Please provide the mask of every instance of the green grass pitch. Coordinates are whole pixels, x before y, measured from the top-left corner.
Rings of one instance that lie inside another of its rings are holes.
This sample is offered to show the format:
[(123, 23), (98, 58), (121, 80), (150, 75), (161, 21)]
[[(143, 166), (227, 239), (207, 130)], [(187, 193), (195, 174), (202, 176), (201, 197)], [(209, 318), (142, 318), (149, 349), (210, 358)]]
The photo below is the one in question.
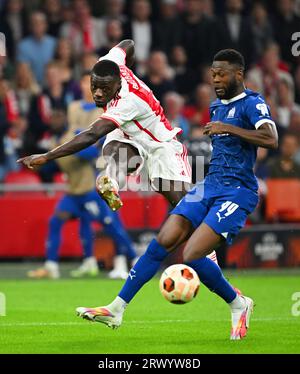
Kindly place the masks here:
[(292, 295), (300, 289), (299, 273), (272, 273), (253, 272), (247, 273), (235, 272), (227, 275), (232, 283), (254, 299), (256, 304), (247, 338), (242, 341), (229, 341), (230, 321), (229, 309), (224, 302), (201, 285), (198, 296), (191, 303), (184, 305), (173, 305), (164, 300), (158, 291), (158, 278), (154, 279), (144, 287), (127, 309), (123, 324), (118, 330), (112, 330), (101, 324), (88, 322), (75, 316), (75, 307), (80, 306), (96, 306), (110, 302), (120, 288), (123, 282), (104, 279), (71, 280), (65, 279), (54, 281), (9, 280), (0, 280), (0, 291), (6, 295), (7, 315), (0, 317), (0, 353), (167, 353), (300, 353), (300, 316), (292, 316)]

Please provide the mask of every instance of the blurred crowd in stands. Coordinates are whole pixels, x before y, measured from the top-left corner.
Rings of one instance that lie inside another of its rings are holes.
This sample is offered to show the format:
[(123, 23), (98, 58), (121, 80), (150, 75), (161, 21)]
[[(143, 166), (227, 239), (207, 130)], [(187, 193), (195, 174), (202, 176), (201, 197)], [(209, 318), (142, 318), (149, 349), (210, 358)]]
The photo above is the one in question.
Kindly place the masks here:
[(260, 183), (261, 194), (265, 193), (264, 181), (268, 178), (300, 178), (300, 57), (292, 53), (293, 40), (292, 35), (300, 31), (300, 0), (267, 0), (263, 1), (231, 0), (99, 0), (95, 1), (79, 0), (0, 0), (0, 31), (6, 36), (6, 56), (0, 56), (0, 182), (5, 180), (5, 175), (18, 167), (15, 161), (17, 157), (46, 150), (47, 137), (65, 130), (68, 126), (66, 113), (71, 102), (81, 99), (80, 78), (82, 73), (91, 69), (98, 58), (123, 39), (130, 38), (135, 41), (136, 63), (133, 69), (153, 91), (155, 95), (161, 102), (172, 125), (181, 127), (183, 131), (181, 140), (185, 142), (191, 155), (203, 155), (207, 166), (211, 150), (209, 139), (203, 135), (203, 127), (209, 120), (209, 104), (215, 97), (210, 75), (210, 64), (214, 55), (221, 48), (236, 48), (244, 55), (246, 62), (246, 86), (263, 94), (268, 102), (280, 136), (280, 149), (275, 153), (259, 148), (256, 170)]

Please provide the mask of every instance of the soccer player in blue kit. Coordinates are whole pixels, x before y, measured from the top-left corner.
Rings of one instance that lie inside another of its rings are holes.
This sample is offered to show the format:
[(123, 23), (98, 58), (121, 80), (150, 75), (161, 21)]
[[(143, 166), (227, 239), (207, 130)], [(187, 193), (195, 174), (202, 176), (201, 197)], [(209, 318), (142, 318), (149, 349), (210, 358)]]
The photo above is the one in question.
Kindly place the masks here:
[(215, 263), (205, 256), (225, 240), (229, 245), (244, 225), (247, 217), (255, 208), (258, 202), (257, 183), (253, 170), (258, 146), (273, 149), (278, 147), (278, 138), (275, 124), (271, 117), (269, 109), (261, 95), (244, 87), (244, 58), (238, 51), (230, 49), (220, 50), (215, 56), (211, 68), (213, 83), (217, 98), (210, 106), (211, 122), (206, 124), (204, 133), (211, 137), (213, 149), (209, 170), (205, 180), (194, 187), (175, 207), (161, 229), (156, 239), (152, 240), (146, 251), (131, 270), (123, 287), (113, 302), (106, 306), (93, 308), (77, 307), (77, 314), (86, 319), (103, 323), (112, 328), (118, 328), (121, 324), (125, 308), (143, 285), (153, 277), (168, 254), (187, 240), (182, 259), (198, 273), (201, 282), (225, 301), (230, 307), (232, 324), (230, 336), (231, 340), (240, 340), (246, 336), (253, 307), (253, 300), (238, 293), (224, 277), (221, 270)]

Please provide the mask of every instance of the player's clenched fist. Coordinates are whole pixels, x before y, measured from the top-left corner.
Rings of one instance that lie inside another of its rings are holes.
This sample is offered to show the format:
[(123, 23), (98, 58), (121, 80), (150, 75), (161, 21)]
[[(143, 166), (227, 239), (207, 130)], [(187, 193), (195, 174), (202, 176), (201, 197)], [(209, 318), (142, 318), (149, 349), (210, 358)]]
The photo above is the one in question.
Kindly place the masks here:
[(34, 169), (35, 166), (39, 166), (45, 164), (48, 160), (46, 154), (37, 154), (35, 155), (28, 156), (18, 159), (20, 160), (17, 160), (18, 163), (22, 163), (27, 167), (30, 169)]

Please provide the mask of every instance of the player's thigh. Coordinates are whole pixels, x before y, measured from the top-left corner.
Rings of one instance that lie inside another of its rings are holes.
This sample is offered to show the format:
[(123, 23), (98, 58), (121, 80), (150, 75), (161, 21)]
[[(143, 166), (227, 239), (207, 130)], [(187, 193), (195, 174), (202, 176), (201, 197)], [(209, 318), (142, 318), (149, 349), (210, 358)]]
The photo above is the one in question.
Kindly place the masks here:
[(169, 202), (173, 207), (175, 207), (181, 199), (185, 196), (188, 191), (189, 188), (189, 184), (185, 182), (180, 181), (168, 180), (160, 178), (155, 178), (152, 184), (155, 190), (164, 196)]
[(80, 214), (80, 210), (79, 206), (76, 201), (76, 199), (69, 195), (64, 195), (58, 202), (56, 206), (54, 215), (61, 219), (62, 220), (68, 220), (72, 218), (72, 217), (76, 217)]
[(222, 235), (226, 241), (229, 246), (234, 238), (245, 224), (248, 214), (254, 210), (258, 200), (257, 194), (247, 189), (241, 188), (225, 194), (215, 200), (204, 219), (205, 223), (218, 234)]
[(191, 234), (193, 230), (191, 222), (184, 217), (179, 215), (173, 214), (175, 215), (170, 215), (166, 221), (163, 225), (157, 237), (157, 242), (161, 245), (169, 252), (170, 252), (186, 241)]
[(210, 206), (210, 201), (208, 197), (208, 193), (205, 189), (205, 186), (202, 184), (198, 184), (184, 196), (171, 212), (171, 214), (179, 215), (185, 217), (191, 223), (195, 230), (203, 221), (209, 210)]
[(185, 247), (183, 254), (183, 258), (184, 262), (189, 262), (198, 259), (207, 255), (212, 252), (213, 249), (222, 243), (225, 239), (221, 235), (217, 233), (209, 226), (203, 222), (194, 232), (189, 239)]

